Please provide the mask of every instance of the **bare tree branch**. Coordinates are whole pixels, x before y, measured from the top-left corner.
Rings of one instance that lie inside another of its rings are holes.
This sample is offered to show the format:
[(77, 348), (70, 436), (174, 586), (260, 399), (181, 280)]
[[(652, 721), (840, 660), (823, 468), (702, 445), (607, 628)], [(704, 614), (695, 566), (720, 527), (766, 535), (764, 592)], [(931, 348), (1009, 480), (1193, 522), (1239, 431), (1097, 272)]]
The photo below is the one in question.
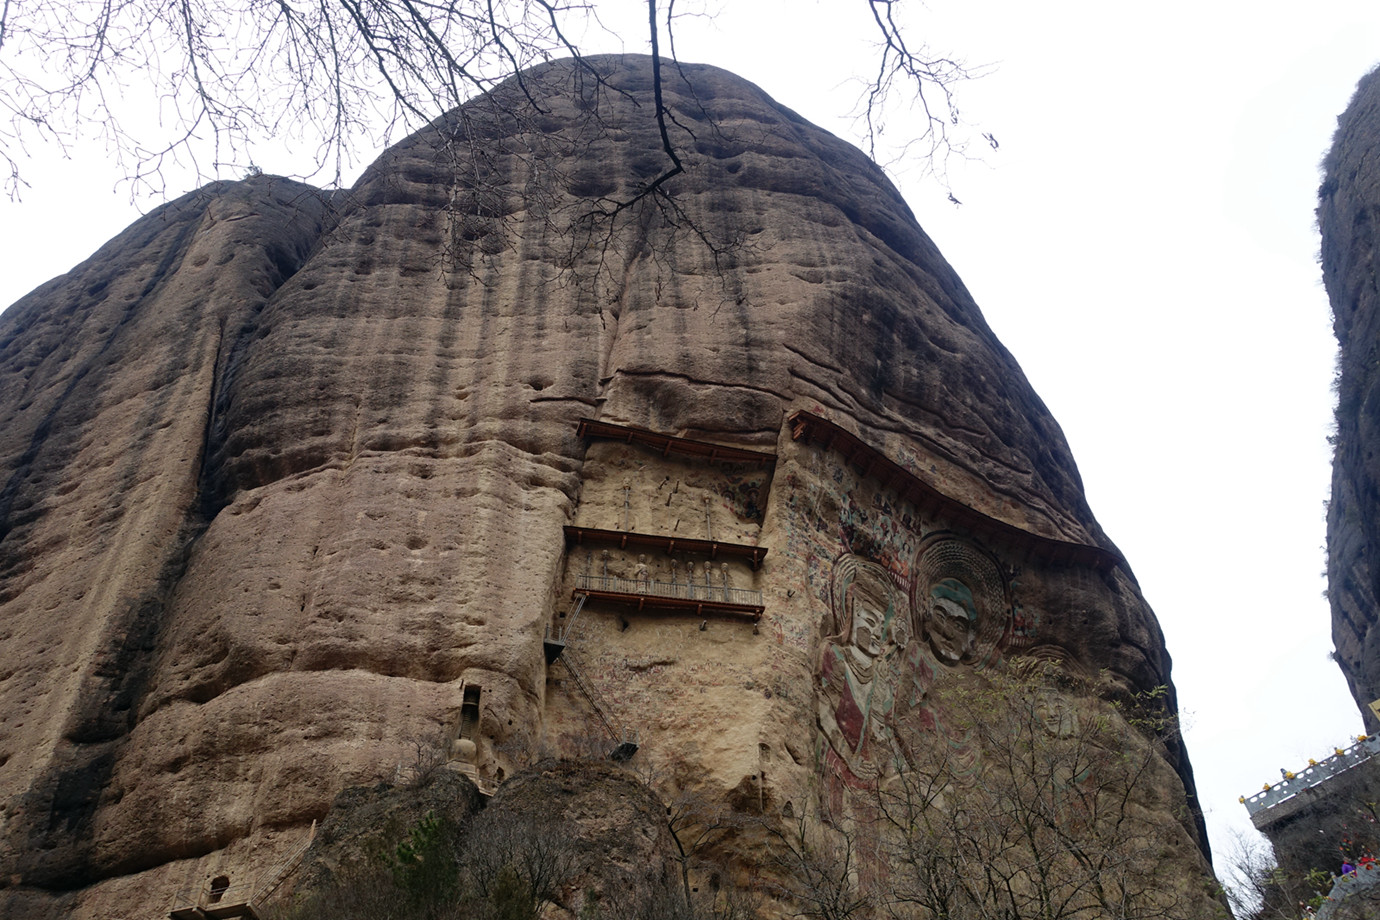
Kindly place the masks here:
[[(246, 167), (254, 143), (283, 134), (308, 138), (318, 149), (314, 170), (330, 169), (337, 181), (359, 139), (416, 127), (515, 76), (528, 106), (539, 106), (537, 95), (527, 91), (525, 71), (535, 64), (567, 55), (584, 64), (590, 26), (602, 28), (590, 0), (174, 0), (0, 0), (0, 156), (11, 166), (6, 186), (12, 196), (21, 188), (20, 164), (34, 141), (66, 148), (93, 138), (103, 141), (125, 165), (135, 193), (160, 184), (159, 172), (170, 160), (197, 163), (210, 150), (212, 175), (222, 167)], [(891, 97), (902, 96), (925, 112), (924, 140), (933, 156), (946, 152), (957, 117), (951, 86), (967, 74), (959, 63), (908, 43), (896, 8), (903, 0), (868, 0), (879, 37), (878, 66), (864, 101), (865, 125), (874, 154), (887, 125), (885, 111)], [(678, 121), (662, 100), (664, 43), (673, 64), (679, 60), (674, 24), (683, 14), (674, 1), (647, 0), (647, 38), (656, 62), (653, 105), (669, 167), (640, 188), (638, 196), (659, 195), (668, 182), (686, 169), (670, 129)], [(147, 86), (165, 109), (154, 124), (130, 111), (126, 96), (148, 98)]]

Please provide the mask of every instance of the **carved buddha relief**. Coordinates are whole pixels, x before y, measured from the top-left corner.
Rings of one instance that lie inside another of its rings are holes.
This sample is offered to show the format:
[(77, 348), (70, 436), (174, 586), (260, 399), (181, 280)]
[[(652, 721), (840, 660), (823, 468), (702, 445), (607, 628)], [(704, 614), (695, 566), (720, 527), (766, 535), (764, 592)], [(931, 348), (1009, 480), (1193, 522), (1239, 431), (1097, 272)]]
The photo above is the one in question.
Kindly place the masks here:
[(957, 665), (981, 666), (988, 663), (1009, 637), (1011, 625), (1011, 607), (1005, 579), (998, 564), (990, 555), (967, 541), (943, 535), (926, 538), (917, 552), (913, 573), (911, 605), (918, 633), (925, 637), (928, 649), (937, 663), (951, 667)]
[(860, 788), (884, 774), (903, 769), (917, 732), (931, 732), (944, 721), (927, 703), (928, 690), (946, 669), (984, 667), (1006, 646), (1011, 634), (1011, 606), (1003, 570), (989, 554), (965, 540), (937, 534), (923, 541), (917, 551), (909, 584), (875, 561), (844, 553), (834, 564), (818, 669), (817, 714), (824, 742), (822, 757), (830, 799), (838, 804), (845, 788)]
[(836, 561), (831, 578), (831, 608), (819, 665), (819, 724), (835, 756), (853, 778), (862, 779), (877, 775), (875, 750), (884, 745), (895, 703), (901, 653), (909, 643), (909, 616), (905, 594), (888, 570), (875, 563), (847, 553)]

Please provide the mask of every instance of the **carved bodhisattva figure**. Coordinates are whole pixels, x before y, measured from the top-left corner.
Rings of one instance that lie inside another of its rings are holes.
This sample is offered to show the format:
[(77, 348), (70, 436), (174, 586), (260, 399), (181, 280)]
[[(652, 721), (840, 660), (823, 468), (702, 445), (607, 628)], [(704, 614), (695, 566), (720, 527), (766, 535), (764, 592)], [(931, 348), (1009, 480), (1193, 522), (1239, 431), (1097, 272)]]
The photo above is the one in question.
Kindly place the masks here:
[(878, 775), (878, 755), (891, 749), (889, 725), (894, 707), (900, 658), (910, 639), (904, 596), (885, 567), (849, 554), (838, 559), (832, 575), (832, 634), (826, 637), (820, 660), (819, 724), (828, 744), (825, 756), (826, 772), (848, 786), (856, 786)]
[(821, 761), (826, 798), (833, 809), (841, 808), (849, 790), (861, 790), (906, 768), (925, 738), (964, 749), (964, 741), (945, 729), (942, 713), (934, 711), (927, 697), (934, 681), (951, 669), (982, 668), (1001, 652), (1009, 633), (1010, 607), (1002, 571), (988, 554), (962, 539), (936, 537), (922, 542), (913, 567), (913, 580), (908, 586), (882, 565), (851, 554), (842, 555), (834, 565), (831, 582), (831, 608), (825, 619), (825, 636), (819, 662), (818, 724), (823, 738)]

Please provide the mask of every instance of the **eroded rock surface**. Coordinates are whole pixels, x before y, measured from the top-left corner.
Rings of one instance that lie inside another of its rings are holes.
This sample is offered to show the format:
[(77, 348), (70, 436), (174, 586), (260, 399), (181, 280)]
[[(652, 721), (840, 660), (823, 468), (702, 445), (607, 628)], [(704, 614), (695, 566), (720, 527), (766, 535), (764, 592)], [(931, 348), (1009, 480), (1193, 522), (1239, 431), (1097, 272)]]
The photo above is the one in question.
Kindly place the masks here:
[(1380, 277), (1376, 271), (1377, 246), (1376, 223), (1380, 218), (1380, 166), (1373, 155), (1380, 138), (1380, 77), (1373, 73), (1362, 79), (1346, 112), (1340, 117), (1333, 147), (1326, 160), (1318, 212), (1324, 280), (1329, 295), (1340, 352), (1337, 383), (1338, 397), (1332, 490), (1328, 512), (1328, 589), (1338, 661), (1359, 707), (1372, 730), (1378, 726), (1367, 705), (1380, 697), (1380, 636), (1376, 600), (1380, 595), (1380, 567), (1375, 556), (1380, 549), (1380, 349)]
[[(453, 113), (386, 152), (350, 192), (333, 196), (270, 177), (206, 188), (145, 217), (73, 272), (39, 289), (0, 317), (0, 795), (4, 795), (3, 877), (14, 912), (66, 909), (79, 918), (160, 909), (213, 876), (260, 877), (295, 848), (342, 788), (388, 779), (421, 743), (439, 745), (489, 787), (540, 753), (581, 753), (631, 739), (666, 786), (741, 809), (811, 811), (888, 768), (902, 731), (935, 731), (923, 704), (929, 682), (1012, 655), (1057, 658), (1123, 696), (1170, 684), (1169, 659), (1156, 620), (1090, 511), (1061, 431), (895, 190), (863, 155), (724, 71), (691, 65), (667, 88), (688, 170), (656, 196), (619, 208), (666, 166), (651, 109), (648, 60), (598, 59), (607, 86), (561, 63), (528, 76), (543, 109), (527, 109), (513, 86)], [(578, 434), (580, 418), (767, 455), (724, 463), (699, 448)], [(575, 618), (572, 591), (617, 577), (633, 596), (675, 593), (692, 606), (656, 610), (596, 597)], [(1172, 737), (1163, 744), (1166, 810), (1195, 812), (1188, 761)], [(1173, 850), (1189, 877), (1206, 877), (1200, 820), (1185, 819)], [(837, 689), (866, 656), (877, 710)], [(694, 602), (729, 599), (728, 589), (759, 593), (760, 619)], [(565, 526), (645, 535), (652, 544), (588, 541)], [(564, 657), (548, 665), (542, 637), (570, 629)]]
[(351, 787), (341, 792), (312, 838), (290, 883), (302, 898), (336, 887), (346, 888), (355, 877), (390, 868), (380, 858), (395, 855), (398, 844), (408, 840), (414, 829), (430, 819), (450, 827), (465, 827), (481, 809), (480, 791), (466, 778), (450, 770), (429, 770), (424, 773), (404, 776), (398, 784), (383, 782), (372, 786)]

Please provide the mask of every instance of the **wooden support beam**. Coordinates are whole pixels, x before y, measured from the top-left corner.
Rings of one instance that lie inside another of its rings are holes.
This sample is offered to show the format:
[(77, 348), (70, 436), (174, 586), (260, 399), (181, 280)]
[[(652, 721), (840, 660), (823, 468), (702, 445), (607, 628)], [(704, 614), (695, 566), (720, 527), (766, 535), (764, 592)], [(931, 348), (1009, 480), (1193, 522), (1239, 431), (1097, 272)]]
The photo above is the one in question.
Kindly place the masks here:
[(688, 538), (672, 537), (643, 533), (571, 526), (563, 527), (568, 544), (577, 545), (585, 543), (614, 545), (622, 549), (635, 548), (658, 549), (670, 555), (677, 551), (706, 555), (715, 560), (721, 553), (725, 557), (746, 559), (754, 570), (758, 569), (768, 551), (766, 547)]

